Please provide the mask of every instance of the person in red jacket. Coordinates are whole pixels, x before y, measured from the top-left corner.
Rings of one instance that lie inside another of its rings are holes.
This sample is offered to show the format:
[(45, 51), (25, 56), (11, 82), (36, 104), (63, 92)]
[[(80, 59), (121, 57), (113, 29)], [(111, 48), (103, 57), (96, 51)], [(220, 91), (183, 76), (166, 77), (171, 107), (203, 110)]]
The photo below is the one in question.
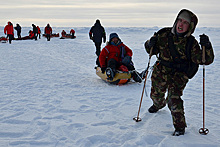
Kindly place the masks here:
[(62, 37), (65, 37), (66, 35), (66, 31), (64, 30), (63, 29), (61, 33)]
[(50, 38), (52, 33), (52, 29), (48, 23), (47, 26), (46, 25), (44, 32), (45, 30), (45, 34), (48, 42), (49, 40), (50, 42)]
[(7, 33), (7, 37), (6, 38), (10, 37), (9, 38), (9, 42), (11, 45), (11, 42), (14, 38), (14, 30), (13, 25), (9, 20), (8, 25), (5, 26), (4, 30), (5, 36)]
[(103, 48), (99, 56), (99, 58), (100, 66), (103, 74), (105, 71), (107, 76), (111, 81), (114, 77), (117, 69), (122, 65), (126, 66), (129, 71), (131, 71), (134, 81), (142, 83), (142, 79), (139, 74), (135, 69), (132, 61), (131, 61), (133, 53), (131, 49), (124, 44), (116, 33), (111, 33), (110, 35), (108, 44)]
[(37, 26), (37, 31), (38, 29), (37, 36), (39, 35), (39, 40), (41, 37), (41, 31), (39, 26)]
[(71, 38), (76, 38), (75, 33), (75, 32), (72, 28), (70, 31)]
[(29, 37), (28, 35), (29, 39), (34, 39), (35, 37), (35, 36), (34, 32), (30, 30), (29, 33)]

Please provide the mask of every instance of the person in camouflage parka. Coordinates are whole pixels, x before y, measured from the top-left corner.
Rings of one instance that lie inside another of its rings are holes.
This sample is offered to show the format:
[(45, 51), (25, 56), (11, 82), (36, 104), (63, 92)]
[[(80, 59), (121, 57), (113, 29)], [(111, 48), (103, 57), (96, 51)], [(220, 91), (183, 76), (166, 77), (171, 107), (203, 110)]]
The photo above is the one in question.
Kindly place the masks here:
[[(152, 83), (151, 92), (150, 96), (154, 104), (147, 110), (151, 113), (154, 113), (166, 106), (166, 102), (167, 103), (172, 115), (173, 123), (175, 130), (173, 134), (174, 136), (184, 135), (186, 125), (184, 113), (183, 102), (181, 98), (184, 89), (189, 79), (186, 73), (177, 69), (162, 63), (162, 61), (175, 64), (168, 45), (168, 35), (171, 34), (174, 42), (175, 48), (179, 54), (179, 57), (183, 60), (187, 61), (186, 48), (187, 40), (193, 33), (196, 27), (198, 20), (195, 14), (188, 10), (184, 9), (179, 12), (172, 28), (164, 28), (159, 31), (144, 44), (147, 52), (150, 53), (151, 48), (153, 48), (152, 53), (154, 55), (159, 55), (158, 60), (154, 66), (154, 67), (151, 79)], [(200, 45), (205, 47), (206, 59), (204, 64), (208, 65), (212, 63), (214, 59), (214, 55), (212, 46), (207, 35), (200, 35)], [(197, 64), (203, 65), (202, 58), (202, 50), (199, 45), (196, 39), (194, 38), (191, 50), (191, 61)], [(164, 97), (167, 90), (168, 90), (168, 94), (166, 100)]]

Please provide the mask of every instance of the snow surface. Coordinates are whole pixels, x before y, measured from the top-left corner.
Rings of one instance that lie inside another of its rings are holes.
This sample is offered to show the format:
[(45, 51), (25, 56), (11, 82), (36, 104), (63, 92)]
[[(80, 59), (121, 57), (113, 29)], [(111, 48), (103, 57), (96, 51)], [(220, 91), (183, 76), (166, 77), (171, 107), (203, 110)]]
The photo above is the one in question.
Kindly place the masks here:
[[(210, 131), (208, 135), (199, 135), (198, 130), (203, 127), (202, 92), (202, 65), (196, 76), (188, 83), (183, 96), (187, 124), (186, 133), (184, 136), (175, 137), (171, 135), (174, 130), (169, 109), (166, 107), (155, 114), (150, 114), (147, 110), (152, 104), (151, 100), (148, 96), (144, 96), (140, 116), (143, 120), (138, 123), (132, 120), (137, 114), (142, 90), (144, 82), (140, 83), (131, 82), (126, 85), (118, 86), (109, 84), (101, 80), (95, 73), (95, 59), (96, 61), (95, 48), (93, 42), (89, 40), (88, 33), (90, 28), (82, 27), (80, 28), (75, 28), (77, 38), (75, 40), (54, 38), (49, 42), (43, 37), (37, 40), (13, 41), (11, 45), (4, 43), (0, 43), (0, 146), (4, 147), (8, 146), (13, 147), (37, 147), (35, 146), (52, 147), (122, 147), (177, 147), (215, 147), (220, 146), (220, 93), (219, 95), (220, 85), (219, 75), (220, 71), (220, 45), (219, 41), (220, 33), (220, 28), (197, 28), (194, 34), (197, 39), (199, 39), (199, 35), (204, 33), (210, 36), (215, 52), (215, 60), (213, 64), (205, 67), (206, 73), (206, 86), (205, 90), (206, 94), (206, 102), (205, 125)], [(161, 29), (157, 27), (147, 28), (122, 28), (106, 28), (107, 36), (113, 32), (118, 33), (124, 43), (130, 47), (134, 52), (133, 59), (136, 69), (140, 72), (146, 68), (148, 61), (148, 55), (145, 51), (143, 46), (144, 42), (152, 36), (154, 32)], [(53, 28), (53, 33), (60, 33), (63, 29), (69, 32), (70, 28), (59, 28)], [(22, 36), (26, 36), (31, 28), (22, 28)], [(147, 80), (147, 93), (149, 96), (150, 84), (150, 79)], [(3, 27), (0, 27), (0, 36), (4, 36), (3, 31)], [(151, 66), (157, 58), (152, 57)]]

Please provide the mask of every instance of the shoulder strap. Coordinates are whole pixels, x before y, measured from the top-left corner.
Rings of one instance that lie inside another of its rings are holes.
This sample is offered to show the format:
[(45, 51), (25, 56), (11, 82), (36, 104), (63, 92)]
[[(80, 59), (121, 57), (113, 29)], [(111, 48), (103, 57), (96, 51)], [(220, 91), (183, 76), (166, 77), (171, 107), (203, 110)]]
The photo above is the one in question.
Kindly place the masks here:
[(193, 44), (195, 37), (194, 36), (190, 35), (187, 41), (186, 50), (186, 54), (188, 61), (191, 61), (191, 52)]
[(182, 61), (180, 58), (180, 56), (176, 49), (175, 45), (174, 44), (173, 37), (172, 33), (169, 33), (168, 36), (168, 44), (170, 51), (170, 53), (172, 57), (174, 62), (179, 63), (183, 62)]

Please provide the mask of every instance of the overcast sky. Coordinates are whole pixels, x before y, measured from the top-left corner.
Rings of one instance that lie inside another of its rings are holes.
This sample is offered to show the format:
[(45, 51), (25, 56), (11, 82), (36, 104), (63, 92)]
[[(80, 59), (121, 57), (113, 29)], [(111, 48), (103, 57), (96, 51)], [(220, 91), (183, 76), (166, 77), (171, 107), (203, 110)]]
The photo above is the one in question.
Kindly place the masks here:
[(198, 27), (220, 27), (220, 0), (1, 0), (0, 9), (0, 26), (5, 26), (9, 20), (14, 24), (18, 23), (22, 26), (29, 26), (33, 23), (41, 27), (46, 26), (47, 23), (50, 23), (52, 27), (88, 27), (92, 26), (97, 18), (101, 20), (102, 25), (106, 27), (150, 27), (157, 26), (159, 27), (172, 26), (178, 12), (183, 8), (189, 9), (195, 13), (199, 19)]

